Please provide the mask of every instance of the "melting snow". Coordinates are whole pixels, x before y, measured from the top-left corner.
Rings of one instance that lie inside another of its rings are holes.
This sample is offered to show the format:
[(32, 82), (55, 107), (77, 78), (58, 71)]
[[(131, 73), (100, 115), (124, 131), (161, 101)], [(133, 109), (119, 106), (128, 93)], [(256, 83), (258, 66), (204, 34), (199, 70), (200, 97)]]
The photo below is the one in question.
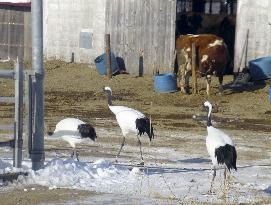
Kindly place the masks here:
[[(221, 202), (219, 197), (222, 194), (223, 170), (218, 170), (215, 186), (217, 196), (207, 194), (212, 176), (212, 171), (208, 168), (210, 164), (209, 160), (199, 159), (196, 160), (190, 159), (180, 161), (178, 167), (151, 166), (145, 168), (131, 167), (129, 170), (127, 166), (113, 164), (106, 160), (102, 159), (98, 160), (93, 163), (79, 162), (69, 159), (64, 160), (59, 158), (55, 158), (46, 163), (45, 168), (38, 171), (32, 171), (30, 168), (30, 162), (23, 162), (23, 168), (19, 171), (29, 171), (28, 177), (20, 177), (19, 182), (22, 186), (29, 185), (39, 185), (46, 186), (50, 189), (65, 188), (88, 190), (103, 193), (119, 195), (118, 194), (153, 199), (157, 198), (181, 200), (194, 200), (208, 202)], [(251, 202), (254, 197), (259, 195), (270, 194), (270, 167), (254, 165), (256, 166), (246, 166), (238, 167), (238, 172), (232, 172), (232, 178), (231, 191), (229, 194), (229, 201), (233, 202), (237, 200), (239, 202)], [(16, 171), (9, 162), (0, 160), (0, 169), (1, 173), (12, 171)], [(255, 190), (258, 190), (257, 195), (255, 195)]]

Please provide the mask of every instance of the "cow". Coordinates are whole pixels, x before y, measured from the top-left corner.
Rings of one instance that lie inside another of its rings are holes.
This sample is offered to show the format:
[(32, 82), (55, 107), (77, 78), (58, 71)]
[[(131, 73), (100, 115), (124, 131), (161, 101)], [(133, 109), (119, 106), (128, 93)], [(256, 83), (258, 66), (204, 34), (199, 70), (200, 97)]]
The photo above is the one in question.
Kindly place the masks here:
[(178, 73), (180, 80), (180, 88), (183, 93), (187, 93), (189, 89), (189, 79), (191, 74), (192, 62), (191, 58), (192, 48), (192, 43), (194, 43), (197, 51), (196, 73), (197, 77), (205, 76), (207, 81), (207, 87), (206, 91), (209, 96), (210, 92), (211, 75), (216, 75), (219, 79), (219, 91), (221, 94), (223, 89), (222, 85), (223, 81), (223, 76), (228, 64), (229, 60), (229, 55), (227, 47), (222, 38), (215, 35), (209, 34), (205, 34), (195, 35), (190, 34), (179, 36), (176, 40), (176, 46), (178, 66)]

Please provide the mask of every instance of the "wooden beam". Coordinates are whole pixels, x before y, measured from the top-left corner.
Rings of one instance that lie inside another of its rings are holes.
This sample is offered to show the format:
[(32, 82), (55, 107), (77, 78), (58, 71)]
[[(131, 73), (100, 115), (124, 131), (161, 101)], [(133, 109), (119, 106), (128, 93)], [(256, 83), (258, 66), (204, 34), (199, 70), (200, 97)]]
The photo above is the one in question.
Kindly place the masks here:
[(193, 94), (197, 94), (198, 93), (197, 82), (196, 70), (197, 62), (196, 64), (197, 55), (195, 43), (192, 43), (192, 82)]
[(112, 77), (112, 72), (111, 59), (111, 55), (110, 40), (110, 34), (105, 34), (105, 45), (106, 61), (107, 75), (110, 80)]

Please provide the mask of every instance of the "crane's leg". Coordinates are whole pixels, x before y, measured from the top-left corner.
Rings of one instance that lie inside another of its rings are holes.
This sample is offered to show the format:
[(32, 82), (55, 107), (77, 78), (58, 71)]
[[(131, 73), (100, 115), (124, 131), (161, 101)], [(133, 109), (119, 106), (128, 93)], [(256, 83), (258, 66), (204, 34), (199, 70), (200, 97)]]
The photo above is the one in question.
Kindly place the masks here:
[(138, 144), (140, 148), (141, 160), (140, 165), (144, 165), (144, 160), (143, 159), (141, 146), (141, 142), (138, 135), (137, 134)]
[(227, 172), (227, 168), (225, 165), (224, 174), (224, 196), (226, 199), (227, 194), (228, 196), (229, 185)]
[(125, 137), (123, 137), (123, 140), (120, 148), (116, 156), (116, 163), (118, 160), (118, 158), (123, 147), (125, 143)]
[(212, 193), (213, 186), (215, 177), (216, 177), (216, 169), (217, 168), (213, 167), (213, 178), (212, 179), (210, 188), (209, 193)]
[(227, 179), (227, 169), (225, 165), (224, 174), (224, 187), (226, 185)]
[(71, 158), (73, 158), (75, 153), (75, 149), (73, 149), (71, 154)]
[(79, 161), (79, 154), (77, 150), (75, 148), (75, 153), (77, 161)]

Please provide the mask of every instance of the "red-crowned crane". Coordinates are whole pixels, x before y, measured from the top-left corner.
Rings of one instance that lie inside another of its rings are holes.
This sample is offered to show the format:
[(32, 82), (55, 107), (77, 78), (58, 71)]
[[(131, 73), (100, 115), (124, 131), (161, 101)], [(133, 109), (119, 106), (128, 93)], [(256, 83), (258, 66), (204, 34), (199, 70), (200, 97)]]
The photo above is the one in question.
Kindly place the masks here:
[(210, 191), (211, 193), (213, 184), (216, 174), (216, 167), (219, 165), (225, 165), (224, 178), (224, 184), (226, 180), (226, 173), (228, 168), (229, 172), (231, 169), (235, 169), (237, 172), (236, 161), (237, 157), (237, 153), (235, 147), (235, 146), (231, 138), (227, 134), (220, 130), (213, 127), (212, 124), (211, 118), (212, 106), (210, 102), (206, 101), (204, 104), (208, 111), (207, 120), (207, 130), (208, 134), (206, 139), (206, 143), (208, 154), (209, 154), (212, 161), (213, 166), (212, 167), (214, 171), (213, 174)]
[(142, 113), (134, 109), (123, 106), (113, 106), (112, 101), (112, 91), (110, 87), (104, 87), (104, 93), (105, 91), (108, 95), (108, 106), (111, 111), (115, 114), (116, 118), (123, 135), (123, 140), (120, 148), (116, 156), (116, 162), (125, 143), (125, 137), (126, 137), (128, 133), (133, 133), (137, 135), (138, 142), (140, 149), (141, 159), (141, 163), (139, 164), (143, 165), (144, 163), (142, 155), (140, 136), (145, 133), (149, 136), (150, 142), (154, 137), (153, 128), (149, 119)]
[(83, 142), (86, 138), (89, 138), (94, 141), (97, 138), (95, 130), (92, 125), (91, 125), (80, 120), (75, 118), (65, 118), (57, 123), (56, 127), (54, 131), (55, 132), (48, 132), (48, 136), (49, 135), (53, 137), (60, 137), (64, 140), (68, 142), (73, 149), (71, 156), (73, 158), (75, 153), (78, 162), (79, 160), (78, 156), (79, 156), (78, 152), (76, 150), (76, 144)]

